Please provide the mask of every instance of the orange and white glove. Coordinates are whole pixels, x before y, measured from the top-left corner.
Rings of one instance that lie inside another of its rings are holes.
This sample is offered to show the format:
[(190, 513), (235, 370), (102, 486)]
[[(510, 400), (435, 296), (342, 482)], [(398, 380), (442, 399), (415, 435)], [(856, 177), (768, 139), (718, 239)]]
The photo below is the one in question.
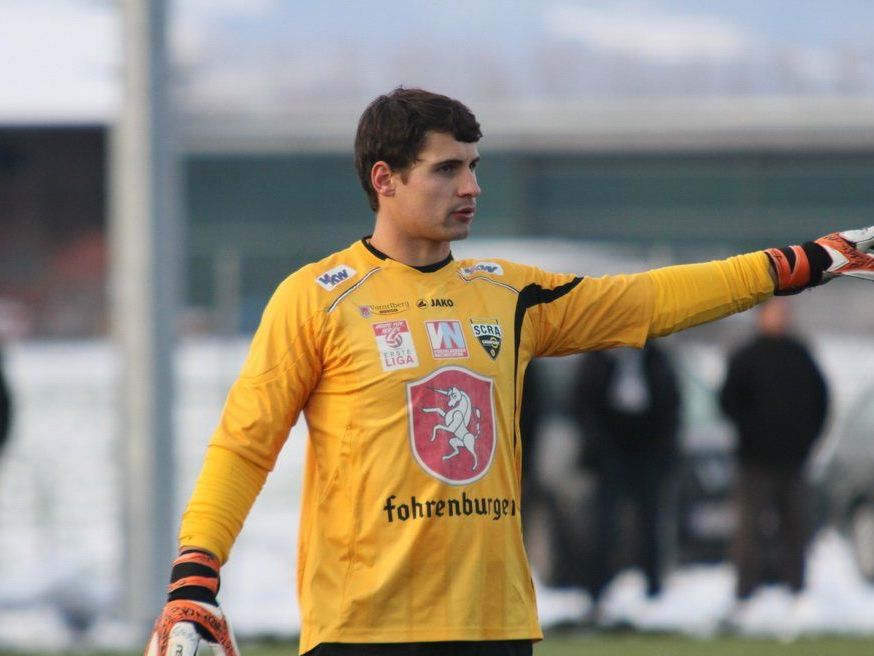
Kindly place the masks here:
[(773, 248), (765, 251), (770, 258), (777, 277), (777, 285), (774, 295), (788, 295), (795, 294), (807, 288), (822, 284), (838, 276), (850, 276), (874, 281), (874, 226), (866, 228), (833, 233), (804, 244), (780, 249)]
[(216, 596), (220, 585), (219, 574), (220, 562), (215, 556), (201, 551), (191, 550), (182, 552), (173, 564), (167, 602), (155, 623), (152, 635), (144, 656), (195, 656), (200, 642), (205, 640), (216, 656), (239, 656), (239, 651), (232, 630), (218, 603)]

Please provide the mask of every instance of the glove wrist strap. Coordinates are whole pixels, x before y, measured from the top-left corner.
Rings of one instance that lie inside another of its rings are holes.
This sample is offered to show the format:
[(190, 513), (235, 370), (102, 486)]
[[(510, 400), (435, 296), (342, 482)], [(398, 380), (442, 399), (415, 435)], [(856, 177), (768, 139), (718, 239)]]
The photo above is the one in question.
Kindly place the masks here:
[(215, 604), (217, 595), (220, 585), (219, 573), (220, 563), (215, 556), (201, 551), (185, 551), (174, 562), (171, 574), (171, 579), (168, 588), (168, 600), (172, 601), (181, 599), (205, 602)]
[(831, 265), (831, 259), (823, 247), (813, 242), (807, 242), (800, 246), (796, 245), (780, 249), (774, 248), (765, 251), (769, 257), (777, 277), (775, 295), (789, 295), (796, 294), (809, 287), (820, 285), (823, 281), (823, 272)]

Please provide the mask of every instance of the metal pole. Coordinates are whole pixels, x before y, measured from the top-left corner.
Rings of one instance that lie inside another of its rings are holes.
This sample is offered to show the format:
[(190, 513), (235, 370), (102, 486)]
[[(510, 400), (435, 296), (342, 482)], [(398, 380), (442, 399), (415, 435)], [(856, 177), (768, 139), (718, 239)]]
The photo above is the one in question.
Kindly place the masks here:
[(178, 166), (174, 149), (172, 110), (168, 85), (169, 69), (166, 44), (167, 0), (123, 0), (124, 83), (122, 107), (110, 139), (111, 210), (110, 237), (112, 273), (113, 330), (121, 356), (120, 420), (118, 433), (122, 463), (122, 488), (125, 548), (124, 571), (126, 614), (133, 627), (146, 632), (161, 606), (174, 548), (176, 523), (174, 462), (173, 357), (175, 339), (179, 258)]

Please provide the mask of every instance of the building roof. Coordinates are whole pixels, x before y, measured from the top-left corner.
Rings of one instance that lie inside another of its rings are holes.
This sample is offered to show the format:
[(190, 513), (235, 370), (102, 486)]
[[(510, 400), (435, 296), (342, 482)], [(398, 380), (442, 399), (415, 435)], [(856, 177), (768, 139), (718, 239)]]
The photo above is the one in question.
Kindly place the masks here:
[[(758, 97), (750, 98), (677, 98), (619, 101), (484, 103), (471, 105), (483, 127), (482, 149), (497, 150), (591, 151), (600, 152), (687, 150), (693, 151), (766, 149), (771, 150), (869, 150), (874, 147), (874, 98), (803, 97)], [(187, 149), (194, 152), (280, 152), (295, 151), (340, 152), (351, 151), (355, 128), (361, 107), (324, 104), (293, 107), (284, 115), (240, 117), (202, 116), (181, 123), (181, 133)]]

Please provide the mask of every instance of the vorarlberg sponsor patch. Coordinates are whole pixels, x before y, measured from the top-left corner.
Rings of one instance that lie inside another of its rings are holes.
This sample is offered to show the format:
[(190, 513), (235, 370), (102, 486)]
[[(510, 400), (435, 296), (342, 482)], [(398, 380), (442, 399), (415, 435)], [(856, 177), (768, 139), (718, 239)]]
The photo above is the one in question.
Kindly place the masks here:
[(410, 301), (402, 301), (400, 302), (391, 302), (380, 304), (372, 304), (360, 307), (364, 308), (368, 308), (370, 314), (385, 315), (395, 314), (406, 311), (410, 308)]
[(462, 268), (461, 273), (468, 276), (478, 273), (487, 273), (495, 275), (501, 275), (505, 274), (501, 265), (493, 262), (480, 262), (468, 267)]
[(412, 335), (405, 319), (376, 323), (372, 325), (380, 357), (381, 364), (384, 371), (390, 371), (418, 367), (418, 360)]
[(480, 479), (488, 472), (494, 459), (497, 441), (494, 404), (494, 381), (465, 368), (456, 366), (445, 366), (425, 377), (406, 384), (407, 392), (410, 444), (414, 457), (425, 472), (437, 479), (452, 485), (465, 485)]
[(493, 359), (496, 359), (500, 351), (503, 337), (501, 327), (497, 319), (470, 319), (471, 327), (474, 335), (488, 355)]
[(465, 358), (469, 356), (461, 322), (457, 320), (432, 320), (425, 322), (426, 329), (431, 347), (433, 358), (438, 359)]
[(316, 277), (315, 281), (323, 288), (327, 291), (331, 291), (336, 287), (352, 277), (358, 273), (354, 269), (346, 265), (339, 265), (331, 269)]

